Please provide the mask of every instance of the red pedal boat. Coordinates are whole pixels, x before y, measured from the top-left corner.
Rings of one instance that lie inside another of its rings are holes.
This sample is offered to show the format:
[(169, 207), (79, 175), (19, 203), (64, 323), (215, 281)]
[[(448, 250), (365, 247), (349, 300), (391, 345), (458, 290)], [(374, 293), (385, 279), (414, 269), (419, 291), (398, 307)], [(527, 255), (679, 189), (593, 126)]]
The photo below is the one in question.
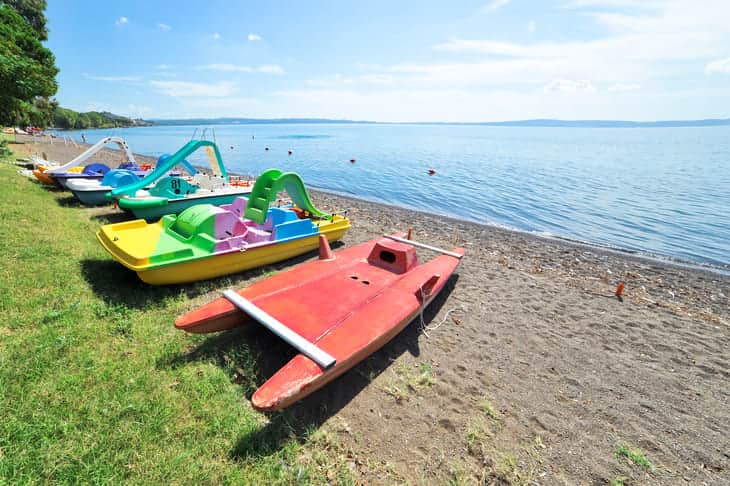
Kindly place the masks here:
[[(305, 397), (348, 370), (388, 342), (416, 317), (442, 289), (459, 264), (464, 252), (461, 248), (448, 251), (395, 236), (386, 236), (333, 253), (325, 237), (320, 239), (320, 259), (298, 266), (237, 291), (227, 290), (223, 297), (179, 317), (174, 324), (177, 328), (193, 333), (217, 332), (258, 321), (301, 351), (259, 388), (252, 397), (253, 407), (263, 411), (280, 410)], [(419, 263), (416, 254), (416, 246), (436, 251), (442, 254), (425, 263)]]

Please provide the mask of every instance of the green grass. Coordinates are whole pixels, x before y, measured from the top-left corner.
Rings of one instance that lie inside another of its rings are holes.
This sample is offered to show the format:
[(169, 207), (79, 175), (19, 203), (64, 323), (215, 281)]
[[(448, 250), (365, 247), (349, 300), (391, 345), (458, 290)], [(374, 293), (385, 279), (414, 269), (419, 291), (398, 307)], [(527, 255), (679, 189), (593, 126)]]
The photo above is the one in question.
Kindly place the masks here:
[(621, 476), (610, 479), (609, 486), (628, 486), (630, 483), (630, 478), (624, 476)]
[(498, 421), (500, 420), (500, 415), (496, 408), (492, 404), (488, 397), (484, 396), (479, 402), (479, 407), (482, 412), (488, 417), (493, 420)]
[(643, 452), (626, 444), (618, 444), (616, 447), (616, 458), (620, 461), (625, 459), (634, 464), (642, 467), (646, 469), (651, 469), (652, 465)]
[(321, 451), (309, 438), (312, 428), (300, 425), (287, 413), (265, 416), (254, 411), (246, 398), (263, 380), (257, 373), (259, 356), (235, 336), (190, 336), (173, 328), (174, 317), (193, 306), (189, 300), (240, 282), (232, 278), (183, 286), (153, 287), (142, 283), (135, 274), (109, 259), (93, 235), (104, 221), (103, 211), (79, 207), (64, 193), (50, 191), (16, 174), (14, 167), (0, 165), (0, 260), (2, 267), (0, 286), (0, 484), (53, 483), (241, 483), (350, 482), (347, 468)]

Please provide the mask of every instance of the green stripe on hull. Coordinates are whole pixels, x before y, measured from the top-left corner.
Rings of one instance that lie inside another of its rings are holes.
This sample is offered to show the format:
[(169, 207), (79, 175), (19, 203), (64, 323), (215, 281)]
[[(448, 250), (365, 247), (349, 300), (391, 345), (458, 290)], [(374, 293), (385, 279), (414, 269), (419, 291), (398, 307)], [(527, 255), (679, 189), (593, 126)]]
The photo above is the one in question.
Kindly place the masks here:
[(223, 195), (198, 198), (190, 198), (168, 201), (167, 205), (147, 207), (142, 206), (129, 208), (137, 218), (141, 218), (150, 221), (158, 220), (163, 216), (169, 214), (177, 214), (192, 206), (202, 204), (211, 204), (215, 206), (232, 203), (237, 197), (247, 197), (249, 194), (234, 193)]

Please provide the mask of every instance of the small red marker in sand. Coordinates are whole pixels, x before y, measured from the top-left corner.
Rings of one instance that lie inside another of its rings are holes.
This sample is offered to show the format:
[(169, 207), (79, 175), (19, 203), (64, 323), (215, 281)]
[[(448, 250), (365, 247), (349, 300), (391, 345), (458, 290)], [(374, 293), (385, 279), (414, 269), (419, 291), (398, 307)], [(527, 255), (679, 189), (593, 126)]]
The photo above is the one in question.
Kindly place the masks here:
[(412, 228), (409, 228), (408, 231), (406, 239), (411, 240), (412, 238)]
[(319, 260), (332, 260), (335, 258), (332, 251), (326, 236), (320, 233), (319, 238)]
[(436, 173), (435, 169), (428, 169), (428, 174), (430, 175), (434, 175)]
[(625, 286), (623, 282), (619, 282), (615, 294), (615, 295), (620, 301), (622, 298), (622, 293), (624, 289)]

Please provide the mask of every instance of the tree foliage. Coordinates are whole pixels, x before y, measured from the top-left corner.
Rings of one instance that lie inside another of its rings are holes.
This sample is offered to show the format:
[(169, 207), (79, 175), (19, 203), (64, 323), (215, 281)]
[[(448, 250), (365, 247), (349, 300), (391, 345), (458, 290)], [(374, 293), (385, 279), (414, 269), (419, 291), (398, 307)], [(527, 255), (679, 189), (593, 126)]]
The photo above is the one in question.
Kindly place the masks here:
[(46, 28), (46, 18), (44, 13), (47, 6), (46, 0), (2, 0), (0, 3), (4, 3), (13, 8), (38, 34), (39, 40), (44, 41), (48, 39), (48, 32)]
[[(32, 123), (36, 120), (41, 121), (49, 119), (53, 110), (45, 110), (44, 103), (37, 101), (38, 97), (46, 98), (45, 103), (53, 103), (46, 100), (57, 92), (55, 77), (58, 72), (53, 54), (41, 44), (41, 38), (30, 22), (15, 10), (12, 3), (20, 5), (40, 5), (45, 7), (45, 2), (30, 0), (19, 0), (12, 2), (1, 0), (0, 5), (0, 124), (13, 124)], [(45, 34), (45, 18), (41, 13), (42, 21), (36, 16), (30, 16), (41, 27), (41, 31)]]
[(140, 120), (136, 120), (106, 112), (100, 112), (94, 111), (81, 113), (65, 108), (57, 107), (54, 114), (53, 125), (58, 128), (67, 129), (106, 128), (125, 127), (143, 125), (148, 125), (149, 123)]

